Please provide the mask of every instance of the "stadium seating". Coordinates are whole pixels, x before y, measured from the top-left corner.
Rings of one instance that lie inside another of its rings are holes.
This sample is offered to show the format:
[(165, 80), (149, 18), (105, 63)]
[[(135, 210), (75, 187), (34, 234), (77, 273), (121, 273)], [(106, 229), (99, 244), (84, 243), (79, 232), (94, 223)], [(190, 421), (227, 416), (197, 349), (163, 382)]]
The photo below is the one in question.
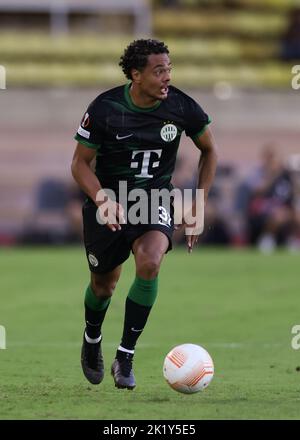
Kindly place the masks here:
[[(153, 11), (153, 35), (164, 39), (171, 49), (173, 62), (176, 67), (176, 80), (179, 85), (191, 86), (208, 86), (220, 81), (228, 81), (239, 86), (283, 87), (290, 87), (291, 67), (281, 60), (281, 38), (288, 24), (288, 18), (292, 7), (296, 5), (295, 0), (202, 0), (155, 0)], [(2, 33), (0, 40), (0, 61), (7, 69), (10, 85), (95, 85), (99, 84), (110, 85), (122, 80), (122, 74), (117, 66), (119, 57), (124, 45), (131, 40), (132, 36), (111, 36), (100, 34), (70, 34), (66, 36), (53, 38), (47, 32), (26, 34), (10, 33)]]

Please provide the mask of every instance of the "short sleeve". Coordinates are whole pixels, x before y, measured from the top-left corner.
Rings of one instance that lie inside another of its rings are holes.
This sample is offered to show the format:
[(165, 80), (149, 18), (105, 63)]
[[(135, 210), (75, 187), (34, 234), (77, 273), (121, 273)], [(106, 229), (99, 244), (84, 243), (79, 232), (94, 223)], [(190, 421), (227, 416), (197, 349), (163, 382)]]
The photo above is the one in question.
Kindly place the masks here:
[(103, 129), (101, 128), (100, 121), (101, 116), (99, 115), (99, 111), (97, 112), (95, 108), (95, 100), (89, 106), (87, 110), (83, 116), (76, 134), (75, 134), (74, 138), (79, 142), (90, 148), (96, 149), (101, 146), (102, 141), (103, 137)]
[(187, 136), (193, 138), (202, 134), (205, 130), (207, 126), (211, 121), (210, 117), (205, 113), (199, 104), (190, 97), (187, 97), (185, 104), (185, 118), (186, 122), (185, 131)]

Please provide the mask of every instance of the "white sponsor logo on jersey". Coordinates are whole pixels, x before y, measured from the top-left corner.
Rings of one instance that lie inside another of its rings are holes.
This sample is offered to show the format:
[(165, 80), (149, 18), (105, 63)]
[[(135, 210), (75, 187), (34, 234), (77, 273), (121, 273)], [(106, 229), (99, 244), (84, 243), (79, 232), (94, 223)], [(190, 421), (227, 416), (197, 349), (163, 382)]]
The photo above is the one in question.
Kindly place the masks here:
[(122, 140), (130, 137), (134, 135), (132, 134), (131, 134), (123, 136), (119, 136), (119, 134), (117, 134), (116, 137), (117, 140)]
[[(132, 159), (135, 159), (137, 155), (138, 156), (143, 157), (141, 166), (138, 161), (132, 161), (130, 166), (132, 167), (130, 168), (141, 168), (139, 174), (136, 174), (135, 177), (149, 178), (153, 178), (153, 175), (149, 173), (150, 162), (150, 158), (152, 154), (156, 156), (158, 159), (160, 158), (162, 153), (162, 149), (158, 149), (160, 150), (141, 150), (133, 151), (132, 154)], [(152, 168), (156, 168), (159, 167), (159, 161), (153, 161), (152, 166)]]

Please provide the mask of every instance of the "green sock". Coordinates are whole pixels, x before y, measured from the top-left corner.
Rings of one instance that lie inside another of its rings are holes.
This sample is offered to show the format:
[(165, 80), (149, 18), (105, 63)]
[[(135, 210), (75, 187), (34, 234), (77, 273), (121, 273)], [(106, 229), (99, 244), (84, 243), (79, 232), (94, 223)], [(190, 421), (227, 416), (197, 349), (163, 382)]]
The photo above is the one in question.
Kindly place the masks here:
[(85, 305), (92, 310), (97, 311), (101, 311), (106, 308), (109, 304), (110, 302), (110, 298), (106, 299), (97, 298), (93, 291), (91, 285), (89, 285), (86, 290), (85, 295)]
[(117, 352), (117, 357), (122, 356), (122, 349), (129, 350), (130, 353), (134, 350), (136, 343), (144, 328), (153, 305), (157, 296), (158, 284), (158, 277), (152, 280), (145, 280), (136, 276), (136, 277), (130, 289), (128, 296), (126, 300), (124, 325), (122, 338), (120, 346)]
[(149, 307), (153, 305), (155, 301), (157, 296), (158, 286), (158, 277), (151, 280), (145, 280), (137, 276), (136, 277), (129, 291), (128, 297), (134, 302), (141, 305)]
[(110, 298), (106, 299), (97, 298), (94, 293), (90, 285), (89, 285), (86, 291), (85, 298), (85, 309), (86, 333), (89, 338), (94, 339), (98, 339), (101, 334), (101, 327), (105, 317), (108, 307), (110, 303)]

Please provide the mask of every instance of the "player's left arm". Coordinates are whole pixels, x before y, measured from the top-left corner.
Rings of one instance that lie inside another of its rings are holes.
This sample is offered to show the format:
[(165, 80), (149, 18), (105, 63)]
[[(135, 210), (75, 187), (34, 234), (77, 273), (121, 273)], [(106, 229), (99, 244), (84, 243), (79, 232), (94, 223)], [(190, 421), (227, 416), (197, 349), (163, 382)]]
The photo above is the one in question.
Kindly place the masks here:
[[(204, 208), (208, 197), (209, 191), (212, 185), (214, 178), (216, 170), (217, 164), (217, 145), (211, 130), (208, 126), (202, 134), (193, 137), (193, 141), (196, 147), (200, 150), (201, 154), (198, 167), (198, 178), (197, 189), (203, 189), (204, 193)], [(187, 235), (187, 239), (188, 251), (191, 252), (195, 243), (197, 242), (199, 236), (199, 232), (195, 226), (194, 232), (192, 229), (191, 235)], [(194, 216), (197, 212), (196, 209), (197, 205), (196, 199), (193, 203), (192, 211)]]
[(216, 170), (217, 164), (217, 146), (212, 132), (210, 128), (206, 127), (205, 131), (200, 135), (193, 137), (193, 141), (197, 148), (200, 150), (201, 154), (198, 167), (198, 183), (197, 187), (204, 190), (204, 198), (205, 204), (208, 197), (209, 191), (212, 185), (214, 178)]

